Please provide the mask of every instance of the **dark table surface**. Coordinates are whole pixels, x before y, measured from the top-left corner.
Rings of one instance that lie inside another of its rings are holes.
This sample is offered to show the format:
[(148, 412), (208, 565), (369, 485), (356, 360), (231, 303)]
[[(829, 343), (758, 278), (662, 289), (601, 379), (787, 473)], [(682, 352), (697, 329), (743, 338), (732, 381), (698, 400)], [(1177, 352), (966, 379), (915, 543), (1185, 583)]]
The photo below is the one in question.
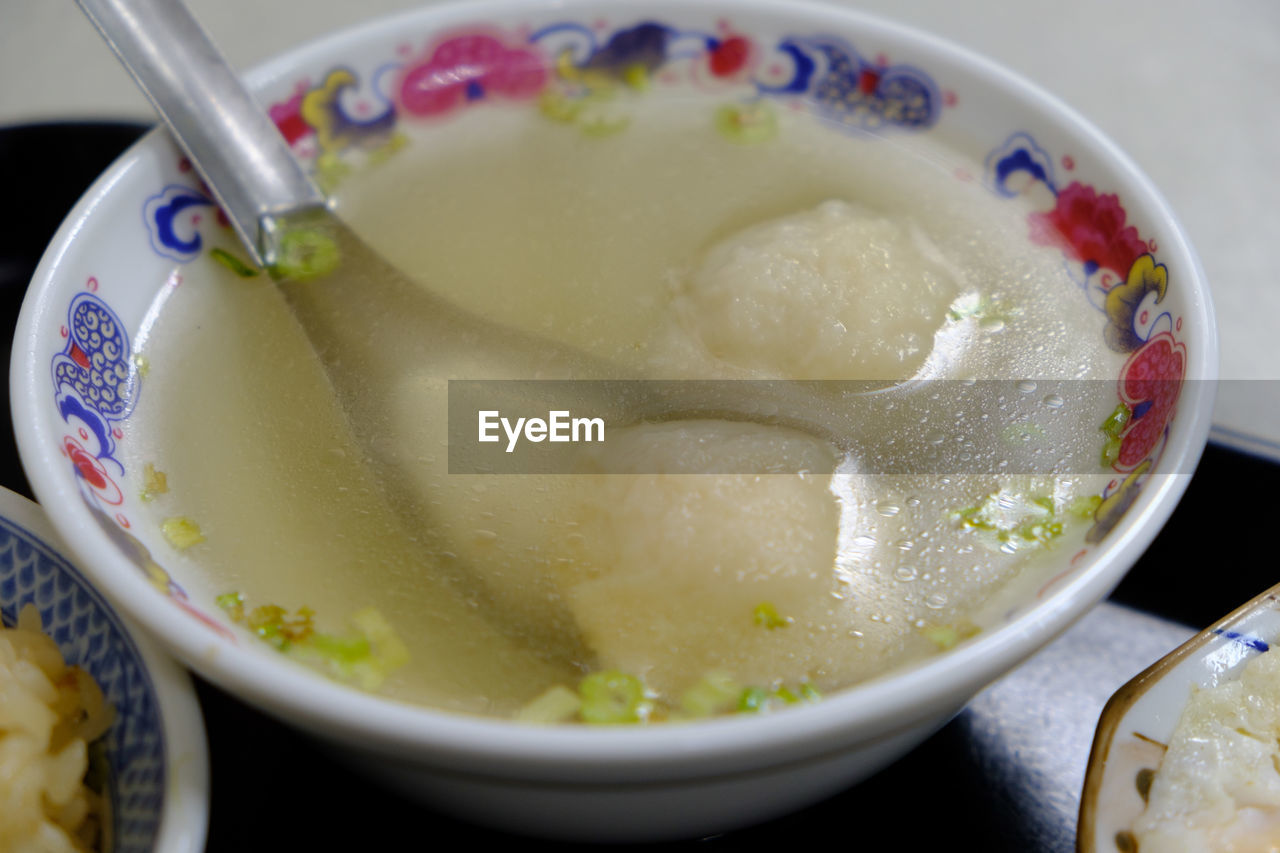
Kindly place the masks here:
[[(885, 831), (884, 844), (900, 850), (1065, 851), (1074, 849), (1073, 820), (1091, 730), (1106, 695), (1186, 634), (1177, 624), (1205, 626), (1279, 579), (1268, 525), (1280, 515), (1280, 465), (1210, 445), (1174, 517), (1110, 599), (1058, 643), (988, 691), (917, 750), (882, 773), (814, 807), (770, 823), (710, 839), (664, 846), (709, 845), (726, 849), (765, 845), (780, 851), (830, 836), (854, 842)], [(564, 845), (513, 838), (462, 823), (386, 790), (334, 761), (317, 743), (197, 678), (196, 683), (208, 730), (212, 780), (209, 852), (400, 849), (407, 838), (423, 845), (490, 841), (537, 849)], [(0, 333), (9, 341), (28, 281), (43, 251), (65, 214), (98, 174), (146, 128), (133, 124), (71, 122), (0, 128), (0, 185), (9, 196), (0, 233)], [(0, 433), (0, 484), (31, 497), (9, 430)], [(1232, 532), (1204, 537), (1205, 521), (1213, 518), (1221, 528)], [(1212, 585), (1199, 582), (1211, 572)]]

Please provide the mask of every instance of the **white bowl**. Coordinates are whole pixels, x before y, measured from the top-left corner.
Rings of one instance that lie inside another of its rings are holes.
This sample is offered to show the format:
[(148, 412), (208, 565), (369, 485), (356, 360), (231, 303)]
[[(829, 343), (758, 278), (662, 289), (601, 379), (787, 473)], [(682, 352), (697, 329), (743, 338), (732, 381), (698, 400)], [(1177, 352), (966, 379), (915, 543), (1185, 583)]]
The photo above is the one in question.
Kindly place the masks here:
[[(1104, 299), (1135, 255), (1150, 252), (1169, 272), (1169, 291), (1152, 317), (1127, 317), (1139, 355), (1161, 347), (1180, 358), (1185, 377), (1175, 415), (1125, 462), (1130, 471), (1146, 456), (1156, 467), (1127, 479), (1119, 472), (1110, 489), (1128, 509), (1100, 523), (1101, 542), (1084, 548), (1052, 580), (1022, 596), (996, 626), (950, 652), (785, 713), (645, 729), (535, 728), (417, 708), (349, 690), (246, 643), (218, 611), (206, 579), (177, 563), (160, 568), (170, 550), (157, 531), (131, 522), (143, 515), (133, 478), (113, 456), (114, 441), (127, 439), (131, 397), (138, 392), (126, 342), (136, 339), (158, 283), (199, 253), (199, 227), (183, 216), (210, 206), (173, 145), (160, 131), (145, 137), (100, 179), (67, 219), (37, 271), (18, 326), (12, 369), (13, 405), (20, 451), (30, 480), (56, 525), (100, 588), (191, 667), (227, 690), (304, 729), (349, 747), (351, 756), (390, 783), (478, 820), (517, 830), (588, 839), (652, 839), (713, 833), (775, 816), (839, 790), (892, 761), (941, 725), (982, 687), (1037, 650), (1107, 594), (1155, 536), (1184, 489), (1208, 434), (1218, 357), (1214, 316), (1200, 266), (1167, 204), (1130, 161), (1086, 121), (1050, 96), (980, 57), (907, 29), (859, 14), (790, 2), (503, 2), (431, 8), (368, 24), (304, 47), (257, 69), (248, 78), (303, 156), (315, 154), (312, 132), (291, 102), (298, 80), (320, 81), (341, 65), (364, 81), (418, 53), (402, 47), (482, 32), (513, 49), (538, 53), (546, 32), (572, 33), (579, 56), (645, 20), (704, 35), (701, 49), (663, 58), (678, 80), (716, 79), (718, 103), (737, 90), (786, 101), (788, 84), (812, 93), (835, 50), (851, 63), (842, 96), (855, 105), (852, 122), (895, 123), (875, 102), (896, 79), (915, 99), (890, 132), (934, 133), (986, 165), (988, 183), (1003, 194), (1038, 193), (1085, 236), (1101, 236), (1104, 257), (1063, 258), (1090, 298)], [(91, 401), (62, 394), (50, 366), (82, 364), (103, 353), (102, 342), (70, 344), (81, 327), (67, 317), (77, 309), (112, 324), (121, 350), (105, 356), (131, 378), (117, 386), (125, 396)], [(416, 103), (419, 112), (468, 108), (468, 96), (526, 98), (529, 91), (486, 92), (486, 80), (449, 98)], [(744, 67), (725, 46), (732, 35), (743, 35), (764, 60)], [(161, 229), (156, 215), (181, 197), (197, 205)], [(1112, 217), (1122, 202), (1126, 233)], [(567, 21), (581, 26), (546, 30)]]
[(14, 624), (18, 613), (27, 603), (37, 606), (45, 632), (53, 638), (67, 663), (81, 667), (93, 677), (116, 712), (112, 726), (103, 737), (107, 767), (108, 835), (105, 849), (120, 853), (197, 853), (204, 849), (208, 815), (209, 787), (206, 737), (199, 707), (189, 675), (119, 614), (64, 555), (66, 550), (39, 507), (15, 493), (0, 488), (0, 608), (6, 626)]

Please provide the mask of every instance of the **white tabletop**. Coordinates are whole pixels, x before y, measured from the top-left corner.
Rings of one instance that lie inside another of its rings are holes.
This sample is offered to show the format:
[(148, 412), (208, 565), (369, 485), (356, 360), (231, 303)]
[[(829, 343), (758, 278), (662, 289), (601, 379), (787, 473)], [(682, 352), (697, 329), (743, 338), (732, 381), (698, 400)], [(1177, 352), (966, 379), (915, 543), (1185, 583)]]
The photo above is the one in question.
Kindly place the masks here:
[[(1220, 386), (1215, 438), (1280, 459), (1280, 285), (1270, 258), (1280, 239), (1280, 206), (1273, 197), (1280, 189), (1280, 2), (1270, 0), (996, 0), (838, 0), (936, 33), (987, 55), (1049, 89), (1089, 117), (1135, 159), (1171, 202), (1200, 254), (1211, 283), (1222, 332), (1222, 377), (1233, 381)], [(151, 119), (151, 110), (70, 0), (0, 0), (0, 124), (67, 118)], [(361, 19), (430, 3), (436, 0), (188, 0), (191, 7), (237, 67), (246, 67), (286, 48)]]

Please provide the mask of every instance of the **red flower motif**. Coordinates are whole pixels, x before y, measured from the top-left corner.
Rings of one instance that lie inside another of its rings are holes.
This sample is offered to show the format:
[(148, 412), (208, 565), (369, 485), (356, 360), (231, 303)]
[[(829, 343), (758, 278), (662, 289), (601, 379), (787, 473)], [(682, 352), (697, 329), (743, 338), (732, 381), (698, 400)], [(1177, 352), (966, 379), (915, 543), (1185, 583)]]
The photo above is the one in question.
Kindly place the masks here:
[(1040, 245), (1057, 246), (1074, 259), (1084, 263), (1092, 262), (1101, 268), (1110, 269), (1124, 277), (1135, 260), (1147, 250), (1135, 227), (1125, 225), (1126, 214), (1116, 194), (1099, 195), (1091, 186), (1073, 183), (1058, 194), (1054, 211), (1030, 214), (1031, 239)]
[(442, 115), (470, 101), (496, 94), (515, 99), (532, 97), (542, 90), (547, 78), (546, 64), (535, 51), (509, 48), (494, 36), (474, 34), (455, 37), (440, 44), (426, 61), (410, 66), (402, 79), (399, 91), (401, 104), (408, 113), (419, 116)]
[(745, 66), (751, 53), (751, 42), (741, 36), (732, 36), (717, 44), (711, 51), (709, 57), (709, 66), (713, 75), (719, 77), (727, 77), (733, 75)]
[(1133, 419), (1121, 437), (1121, 447), (1115, 468), (1129, 470), (1143, 462), (1157, 445), (1174, 413), (1180, 392), (1185, 369), (1186, 349), (1168, 333), (1162, 333), (1149, 341), (1129, 359), (1121, 375), (1120, 396), (1133, 413)]
[(73, 437), (65, 435), (63, 449), (76, 469), (78, 475), (92, 490), (95, 495), (108, 504), (115, 506), (123, 503), (123, 493), (107, 473), (100, 460), (88, 451)]

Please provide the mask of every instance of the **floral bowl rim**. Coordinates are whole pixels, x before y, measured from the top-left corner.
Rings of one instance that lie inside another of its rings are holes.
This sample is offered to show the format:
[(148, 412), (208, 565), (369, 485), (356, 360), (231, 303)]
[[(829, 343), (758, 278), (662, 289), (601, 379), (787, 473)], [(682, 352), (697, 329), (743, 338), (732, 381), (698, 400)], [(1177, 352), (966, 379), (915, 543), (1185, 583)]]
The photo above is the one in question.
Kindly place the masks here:
[[(500, 775), (606, 780), (620, 777), (621, 767), (634, 782), (733, 772), (807, 759), (905, 730), (958, 709), (980, 689), (1040, 648), (1106, 595), (1152, 541), (1186, 487), (1189, 473), (1153, 475), (1121, 522), (1085, 564), (1011, 622), (922, 663), (897, 669), (808, 706), (777, 714), (644, 729), (536, 728), (423, 708), (362, 694), (284, 662), (272, 662), (199, 625), (152, 587), (110, 543), (86, 508), (53, 433), (40, 428), (48, 370), (35, 354), (49, 351), (49, 318), (61, 316), (62, 304), (53, 304), (68, 253), (102, 222), (117, 187), (173, 150), (161, 131), (152, 131), (124, 154), (90, 189), (64, 222), (37, 270), (19, 322), (11, 368), (12, 402), (19, 448), (32, 485), (57, 528), (107, 595), (202, 676), (285, 720), (364, 749), (455, 767), (474, 767), (479, 759)], [(300, 67), (399, 31), (446, 31), (459, 25), (546, 13), (607, 14), (614, 19), (643, 20), (656, 16), (731, 15), (738, 20), (799, 29), (824, 28), (858, 40), (890, 44), (967, 75), (981, 88), (979, 102), (999, 99), (1011, 121), (1029, 115), (1087, 155), (1145, 215), (1148, 227), (1159, 228), (1163, 257), (1175, 259), (1196, 343), (1185, 372), (1190, 379), (1213, 380), (1218, 376), (1217, 333), (1203, 269), (1168, 204), (1135, 164), (1087, 120), (1051, 95), (986, 58), (919, 31), (860, 12), (807, 3), (742, 0), (727, 2), (602, 3), (597, 0), (525, 3), (493, 1), (436, 6), (371, 21), (291, 50), (246, 74), (252, 88), (277, 87)], [(1213, 400), (1212, 381), (1189, 382), (1161, 462), (1164, 471), (1192, 472), (1207, 439)]]

